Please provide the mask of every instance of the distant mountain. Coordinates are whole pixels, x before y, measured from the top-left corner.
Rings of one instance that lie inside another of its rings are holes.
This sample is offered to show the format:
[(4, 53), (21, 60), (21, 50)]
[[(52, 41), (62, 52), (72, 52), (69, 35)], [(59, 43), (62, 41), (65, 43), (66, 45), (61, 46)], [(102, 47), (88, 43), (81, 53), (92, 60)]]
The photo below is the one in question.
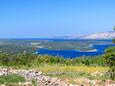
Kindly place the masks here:
[(54, 36), (51, 38), (58, 39), (71, 39), (73, 37), (69, 36)]
[(54, 36), (51, 38), (58, 39), (78, 39), (82, 36), (81, 35), (77, 35), (75, 36)]
[(101, 32), (87, 35), (79, 37), (81, 38), (79, 39), (111, 39), (115, 38), (115, 31), (110, 31), (108, 32)]
[(100, 32), (92, 34), (86, 35), (81, 35), (67, 36), (56, 36), (50, 38), (59, 39), (111, 39), (115, 38), (115, 31), (109, 31), (107, 32)]

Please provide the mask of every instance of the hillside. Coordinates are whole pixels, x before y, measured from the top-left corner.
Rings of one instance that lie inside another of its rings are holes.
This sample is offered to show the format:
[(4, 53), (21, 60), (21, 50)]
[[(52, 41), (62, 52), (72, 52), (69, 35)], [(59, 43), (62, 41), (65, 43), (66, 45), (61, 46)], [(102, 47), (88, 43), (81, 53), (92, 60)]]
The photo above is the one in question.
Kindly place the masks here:
[(86, 35), (81, 37), (80, 39), (111, 39), (115, 38), (115, 31), (110, 31), (108, 32), (103, 32), (97, 33)]

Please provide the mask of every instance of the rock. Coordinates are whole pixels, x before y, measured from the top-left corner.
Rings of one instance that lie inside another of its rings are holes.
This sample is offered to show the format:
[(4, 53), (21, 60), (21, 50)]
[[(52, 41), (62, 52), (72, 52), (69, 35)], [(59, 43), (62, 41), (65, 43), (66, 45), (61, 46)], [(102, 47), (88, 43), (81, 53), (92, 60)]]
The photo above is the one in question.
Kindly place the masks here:
[[(28, 80), (34, 80), (32, 79), (36, 80), (36, 82), (41, 84), (41, 86), (70, 86), (69, 84), (59, 79), (55, 78), (51, 78), (43, 75), (44, 74), (40, 71), (30, 70), (17, 70), (4, 68), (2, 69), (0, 69), (0, 75), (6, 75), (13, 74), (17, 74), (23, 77)], [(19, 84), (27, 86), (32, 84), (28, 82), (23, 83), (19, 82)], [(70, 85), (72, 86), (74, 85)]]
[[(56, 78), (51, 78), (44, 75), (43, 74), (41, 71), (29, 70), (17, 70), (4, 68), (0, 68), (0, 77), (2, 75), (17, 74), (25, 78), (25, 79), (30, 81), (31, 79), (31, 81), (34, 80), (41, 86), (79, 86), (83, 85), (86, 86), (84, 85), (90, 86), (88, 85), (92, 84), (92, 86), (99, 86), (99, 83), (102, 81), (96, 80), (90, 80), (86, 78), (76, 78), (75, 80), (79, 85), (74, 84), (70, 84), (60, 79)], [(110, 80), (106, 81), (105, 81), (103, 86), (115, 86), (115, 82)], [(24, 82), (26, 83), (19, 82), (19, 85), (24, 86), (32, 86), (32, 83), (30, 82)], [(98, 72), (96, 72), (91, 74), (95, 76), (96, 75), (103, 75)], [(1, 86), (7, 86), (5, 85), (0, 85)], [(84, 82), (86, 83), (83, 83)]]

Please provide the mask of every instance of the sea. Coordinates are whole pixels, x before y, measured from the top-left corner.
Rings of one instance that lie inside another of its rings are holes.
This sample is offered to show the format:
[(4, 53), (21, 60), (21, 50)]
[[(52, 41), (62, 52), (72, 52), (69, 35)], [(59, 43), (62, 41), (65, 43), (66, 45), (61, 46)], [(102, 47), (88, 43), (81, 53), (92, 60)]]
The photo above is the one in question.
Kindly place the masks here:
[[(78, 58), (84, 56), (96, 56), (101, 55), (105, 53), (105, 49), (109, 48), (110, 47), (115, 46), (115, 44), (94, 44), (91, 46), (95, 49), (92, 51), (86, 51), (72, 50), (55, 50), (47, 49), (43, 48), (37, 49), (37, 53), (41, 55), (48, 55), (60, 57), (69, 58)], [(65, 40), (59, 39), (61, 40), (57, 39), (58, 40), (54, 39), (54, 41), (67, 41), (69, 40)], [(108, 41), (113, 42), (111, 40), (105, 40), (105, 41)], [(84, 41), (85, 40), (81, 40), (79, 41)], [(71, 41), (70, 38), (69, 41)], [(101, 40), (99, 40), (97, 41), (101, 41)], [(76, 41), (75, 39), (74, 41)], [(78, 41), (80, 40), (76, 40)], [(104, 40), (102, 40), (103, 42)]]

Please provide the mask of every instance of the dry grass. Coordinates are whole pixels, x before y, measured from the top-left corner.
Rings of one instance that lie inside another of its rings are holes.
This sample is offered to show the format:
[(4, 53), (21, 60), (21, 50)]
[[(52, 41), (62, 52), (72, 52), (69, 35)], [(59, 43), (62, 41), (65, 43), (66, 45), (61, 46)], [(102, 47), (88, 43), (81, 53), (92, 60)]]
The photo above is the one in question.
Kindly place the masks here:
[(39, 67), (34, 66), (36, 67), (28, 67), (22, 66), (24, 67), (20, 66), (22, 67), (17, 69), (33, 69), (39, 71), (41, 71), (46, 74), (46, 73), (50, 73), (54, 72), (52, 73), (57, 72), (58, 73), (59, 72), (63, 72), (66, 74), (58, 75), (47, 75), (51, 77), (56, 77), (64, 80), (70, 83), (78, 83), (78, 82), (74, 80), (82, 78), (84, 79), (84, 78), (92, 80), (104, 80), (110, 78), (107, 76), (91, 76), (90, 73), (99, 72), (105, 72), (110, 68), (106, 67), (102, 67), (98, 66), (97, 67), (89, 66), (83, 66), (85, 65), (78, 66), (74, 66), (60, 65), (55, 64), (53, 65), (46, 64), (42, 65), (37, 66)]
[(98, 71), (99, 72), (103, 72), (108, 70), (108, 68), (106, 67), (98, 67), (100, 66), (96, 67), (82, 66), (66, 66), (52, 65), (43, 65), (45, 66), (41, 66), (34, 69), (36, 69), (41, 71), (45, 73), (52, 72), (88, 72), (89, 73)]
[(104, 72), (108, 70), (110, 68), (104, 67), (98, 67), (100, 66), (96, 67), (82, 66), (64, 66), (60, 65), (62, 66), (56, 65), (42, 65), (44, 66), (40, 66), (34, 69), (42, 71), (44, 73), (50, 73), (54, 72), (52, 73), (57, 72), (63, 72), (66, 74), (58, 75), (48, 75), (51, 77), (55, 77), (60, 78), (70, 83), (76, 83), (75, 80), (77, 78), (86, 78), (94, 80), (98, 79), (96, 80), (104, 80), (105, 78), (108, 79), (108, 77), (103, 76), (105, 77), (99, 76), (91, 76), (90, 73), (93, 73), (97, 71), (100, 72)]

